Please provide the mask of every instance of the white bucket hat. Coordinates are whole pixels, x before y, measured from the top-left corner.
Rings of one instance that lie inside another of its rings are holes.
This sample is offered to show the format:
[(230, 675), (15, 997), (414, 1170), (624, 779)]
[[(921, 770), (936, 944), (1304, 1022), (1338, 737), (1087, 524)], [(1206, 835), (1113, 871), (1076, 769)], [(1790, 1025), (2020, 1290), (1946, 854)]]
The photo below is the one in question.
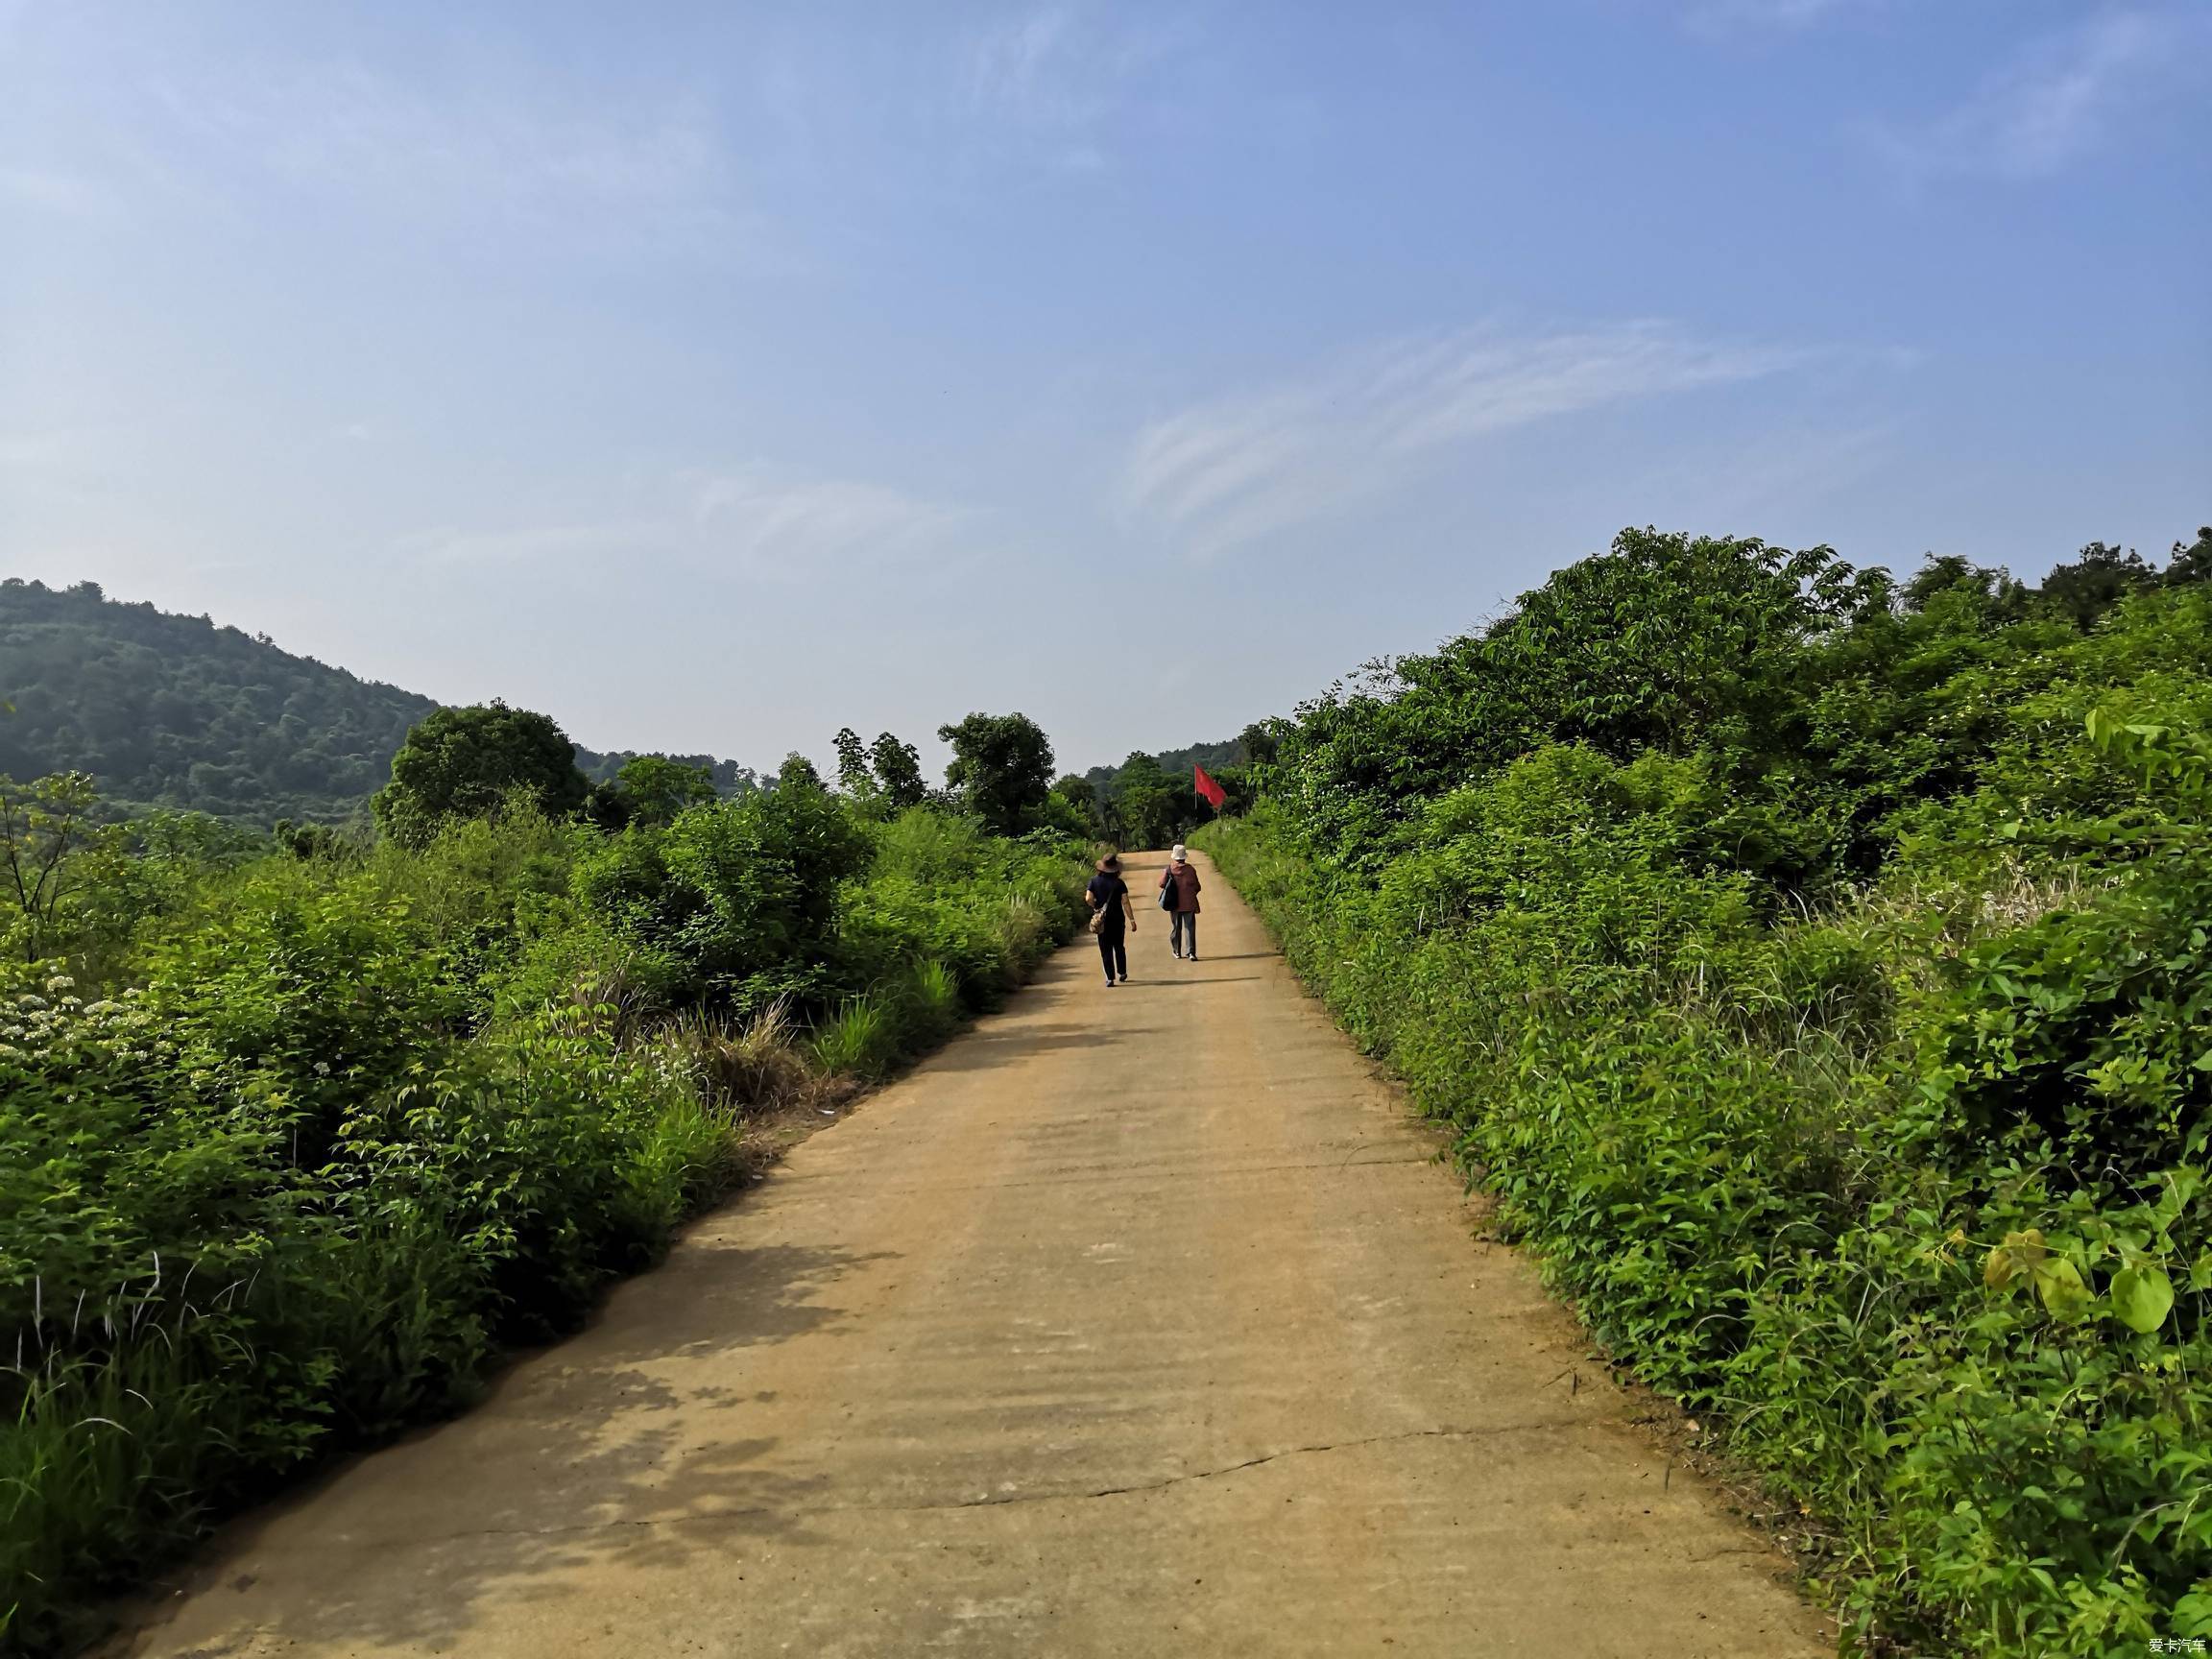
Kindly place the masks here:
[(1172, 850), (1172, 860), (1177, 863), (1187, 862), (1187, 851), (1183, 844), (1177, 843)]

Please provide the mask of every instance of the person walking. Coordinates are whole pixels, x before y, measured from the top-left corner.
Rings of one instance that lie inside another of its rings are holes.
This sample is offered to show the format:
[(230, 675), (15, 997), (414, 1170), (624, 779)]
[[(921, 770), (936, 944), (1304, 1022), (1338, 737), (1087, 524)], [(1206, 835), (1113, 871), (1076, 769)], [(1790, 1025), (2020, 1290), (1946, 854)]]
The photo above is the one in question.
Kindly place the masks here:
[(1195, 868), (1190, 864), (1184, 844), (1175, 844), (1171, 854), (1171, 861), (1162, 877), (1160, 886), (1161, 907), (1170, 913), (1171, 942), (1176, 958), (1197, 960), (1196, 926), (1200, 905), (1199, 901), (1200, 881)]
[(1127, 886), (1121, 876), (1118, 856), (1111, 854), (1098, 860), (1095, 874), (1087, 886), (1087, 899), (1093, 910), (1091, 927), (1097, 940), (1107, 985), (1110, 989), (1118, 982), (1128, 982), (1125, 930), (1134, 926), (1134, 914)]

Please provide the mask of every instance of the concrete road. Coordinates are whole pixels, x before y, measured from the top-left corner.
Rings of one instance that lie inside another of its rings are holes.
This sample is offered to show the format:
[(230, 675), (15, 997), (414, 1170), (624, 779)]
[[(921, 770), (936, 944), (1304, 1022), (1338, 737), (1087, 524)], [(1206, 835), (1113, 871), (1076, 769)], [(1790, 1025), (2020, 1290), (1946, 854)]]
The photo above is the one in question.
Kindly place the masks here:
[(1141, 908), (1129, 986), (1106, 990), (1088, 939), (1058, 954), (1031, 988), (693, 1230), (664, 1267), (619, 1289), (587, 1333), (515, 1368), (475, 1412), (339, 1469), (316, 1487), (227, 1531), (182, 1589), (112, 1649), (134, 1656), (464, 1654), (483, 1659), (626, 1659), (664, 1655), (1495, 1655), (1790, 1658), (1835, 1651), (1765, 1547), (1643, 1437), (1524, 1260), (1473, 1239), (1456, 1179), (1275, 955), (1255, 918), (1207, 867), (1201, 961), (1173, 961), (1160, 913), (1142, 905), (1159, 855), (1132, 860)]

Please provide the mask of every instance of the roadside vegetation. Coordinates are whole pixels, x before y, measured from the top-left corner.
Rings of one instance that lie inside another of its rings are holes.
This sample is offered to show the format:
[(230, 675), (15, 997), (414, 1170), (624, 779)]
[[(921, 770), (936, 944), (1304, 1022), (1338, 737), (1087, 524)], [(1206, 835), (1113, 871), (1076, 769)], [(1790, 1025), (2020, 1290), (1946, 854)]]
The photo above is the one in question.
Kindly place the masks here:
[(2034, 589), (1950, 558), (1907, 580), (1755, 542), (1631, 532), (1437, 653), (1372, 665), (1262, 734), (1251, 810), (1197, 835), (1351, 1032), (1404, 1077), (1420, 1108), (1454, 1126), (1465, 1164), (1620, 1363), (1682, 1402), (1773, 1484), (1857, 1651), (2087, 1657), (2212, 1633), (2212, 1200), (2205, 1185), (2212, 1082), (2212, 529), (2158, 567), (2097, 545)]
[(769, 785), (725, 799), (708, 770), (644, 756), (594, 789), (546, 718), (495, 706), (433, 713), (408, 738), (375, 805), (380, 835), (285, 823), (272, 839), (190, 815), (107, 822), (84, 776), (0, 785), (0, 1651), (60, 1652), (85, 1633), (90, 1599), (132, 1581), (223, 1513), (331, 1452), (464, 1406), (503, 1349), (571, 1329), (610, 1279), (654, 1262), (685, 1217), (727, 1190), (761, 1117), (843, 1098), (1000, 999), (1078, 922), (1090, 851), (1047, 791), (1052, 753), (1022, 716), (977, 717), (956, 730), (953, 787), (923, 789), (912, 749), (886, 733), (830, 787), (796, 757)]

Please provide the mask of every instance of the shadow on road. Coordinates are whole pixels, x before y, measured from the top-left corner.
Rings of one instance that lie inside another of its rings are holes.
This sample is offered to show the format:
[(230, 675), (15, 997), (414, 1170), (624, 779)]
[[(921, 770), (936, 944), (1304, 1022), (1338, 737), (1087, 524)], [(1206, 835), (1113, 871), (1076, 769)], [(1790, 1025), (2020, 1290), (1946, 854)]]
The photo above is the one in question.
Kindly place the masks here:
[(1186, 985), (1230, 983), (1261, 980), (1264, 975), (1254, 974), (1212, 975), (1179, 971), (1163, 974), (1151, 982), (1156, 985)]
[[(517, 1362), (472, 1412), (335, 1465), (314, 1483), (222, 1530), (198, 1572), (201, 1596), (240, 1597), (238, 1618), (267, 1645), (463, 1653), (481, 1605), (532, 1599), (536, 1585), (591, 1572), (611, 1559), (650, 1567), (726, 1548), (733, 1535), (808, 1542), (801, 1518), (817, 1484), (755, 1467), (780, 1444), (775, 1438), (724, 1438), (715, 1422), (725, 1410), (756, 1409), (775, 1396), (712, 1383), (713, 1377), (743, 1374), (732, 1353), (836, 1328), (846, 1314), (827, 1294), (842, 1276), (897, 1254), (790, 1246), (744, 1247), (714, 1236), (711, 1214), (661, 1270), (629, 1284), (585, 1334)], [(154, 1599), (125, 1611), (125, 1628), (141, 1634), (98, 1651), (168, 1656), (158, 1585)]]
[[(996, 1030), (985, 1028), (969, 1033), (926, 1063), (929, 1070), (939, 1071), (973, 1071), (1001, 1069), (1041, 1054), (1107, 1047), (1143, 1031), (1124, 1024), (1054, 1026), (1038, 1029), (1017, 1027)], [(1101, 982), (1096, 988), (1102, 997), (1106, 990)]]

